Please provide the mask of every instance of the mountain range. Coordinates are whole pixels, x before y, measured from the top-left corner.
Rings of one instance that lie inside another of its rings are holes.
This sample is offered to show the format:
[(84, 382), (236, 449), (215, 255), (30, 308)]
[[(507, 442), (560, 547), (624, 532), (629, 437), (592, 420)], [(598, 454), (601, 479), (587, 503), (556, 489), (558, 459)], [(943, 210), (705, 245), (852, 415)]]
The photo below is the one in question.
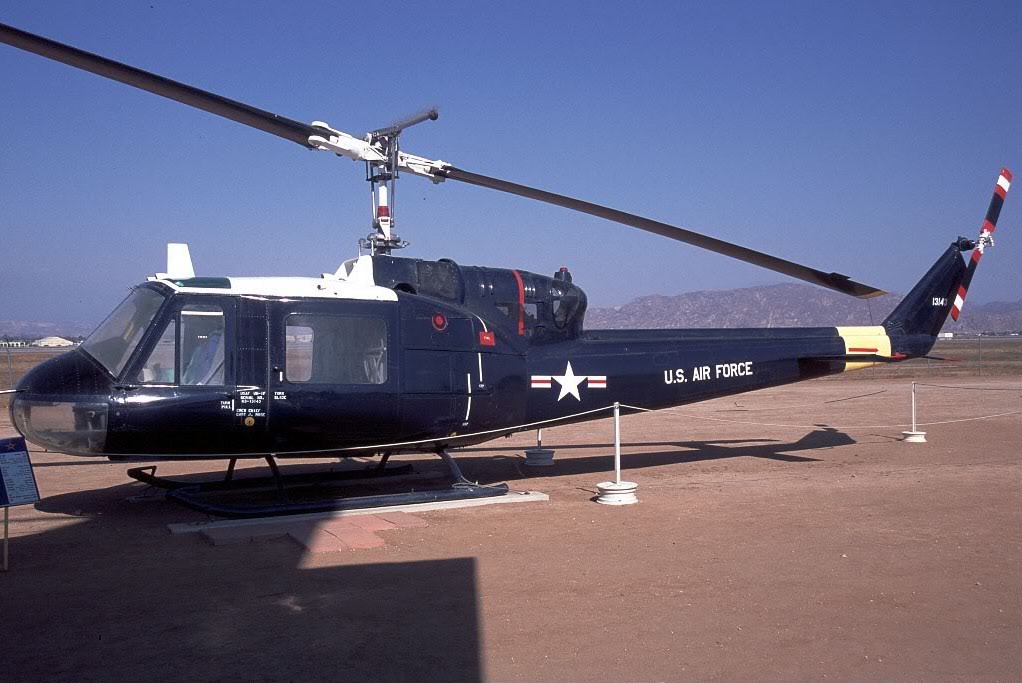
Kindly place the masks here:
[[(772, 285), (726, 290), (695, 291), (671, 296), (656, 294), (639, 297), (621, 306), (589, 308), (584, 324), (587, 329), (788, 327), (880, 324), (903, 296), (891, 294), (869, 300), (862, 300), (808, 285), (784, 283)], [(943, 331), (988, 334), (1022, 332), (1022, 300), (1013, 302), (966, 303), (958, 323), (948, 319)], [(90, 322), (48, 322), (0, 320), (0, 336), (29, 339), (51, 336), (74, 337), (88, 335), (97, 324)]]
[[(861, 300), (810, 285), (785, 283), (781, 284), (726, 290), (698, 291), (669, 296), (651, 295), (639, 297), (621, 306), (589, 308), (585, 323), (586, 329), (671, 328), (796, 327), (880, 324), (901, 300), (903, 295), (889, 294), (869, 300)], [(996, 334), (1022, 331), (1022, 301), (1015, 302), (965, 303), (960, 321), (954, 322), (949, 318), (943, 329), (947, 332)]]

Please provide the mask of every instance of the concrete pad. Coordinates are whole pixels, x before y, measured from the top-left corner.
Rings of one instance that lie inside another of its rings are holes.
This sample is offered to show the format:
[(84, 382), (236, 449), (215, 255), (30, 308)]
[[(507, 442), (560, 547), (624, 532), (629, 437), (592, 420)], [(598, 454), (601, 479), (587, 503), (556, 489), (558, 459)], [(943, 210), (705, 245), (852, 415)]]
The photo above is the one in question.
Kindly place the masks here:
[(307, 523), (295, 525), (286, 534), (305, 548), (307, 552), (315, 554), (352, 549), (347, 543), (333, 534), (315, 524)]
[(335, 537), (348, 546), (353, 549), (365, 549), (379, 547), (385, 544), (385, 540), (370, 531), (355, 525), (344, 522), (340, 522), (324, 526), (323, 531)]
[(371, 532), (382, 531), (397, 528), (397, 524), (382, 517), (377, 515), (359, 515), (350, 517), (345, 520), (345, 524), (351, 524), (359, 527)]
[(512, 491), (505, 495), (487, 498), (422, 503), (400, 506), (400, 505), (278, 517), (222, 520), (210, 522), (174, 523), (166, 525), (171, 534), (200, 533), (209, 528), (241, 528), (251, 526), (285, 526), (298, 522), (320, 522), (326, 520), (348, 518), (361, 515), (381, 515), (393, 512), (419, 512), (433, 510), (461, 509), (491, 505), (533, 502), (548, 502), (550, 497), (546, 494), (534, 491)]
[(393, 524), (398, 527), (409, 528), (416, 528), (427, 527), (428, 523), (423, 519), (404, 512), (389, 512), (376, 515), (376, 516)]
[(256, 527), (228, 528), (211, 528), (203, 531), (202, 536), (216, 546), (240, 544), (280, 537), (285, 535), (285, 530), (278, 528), (264, 528)]

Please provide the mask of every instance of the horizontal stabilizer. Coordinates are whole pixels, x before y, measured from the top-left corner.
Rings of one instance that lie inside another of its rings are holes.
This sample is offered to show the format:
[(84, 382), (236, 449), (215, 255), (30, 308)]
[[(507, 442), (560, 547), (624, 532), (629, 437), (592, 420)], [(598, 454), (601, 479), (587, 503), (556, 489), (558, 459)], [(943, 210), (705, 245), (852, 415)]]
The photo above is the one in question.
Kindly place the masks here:
[(885, 356), (877, 354), (869, 354), (857, 353), (855, 354), (842, 354), (799, 357), (800, 361), (842, 362), (851, 363), (889, 363), (904, 360), (906, 356), (903, 354), (894, 354), (890, 356)]

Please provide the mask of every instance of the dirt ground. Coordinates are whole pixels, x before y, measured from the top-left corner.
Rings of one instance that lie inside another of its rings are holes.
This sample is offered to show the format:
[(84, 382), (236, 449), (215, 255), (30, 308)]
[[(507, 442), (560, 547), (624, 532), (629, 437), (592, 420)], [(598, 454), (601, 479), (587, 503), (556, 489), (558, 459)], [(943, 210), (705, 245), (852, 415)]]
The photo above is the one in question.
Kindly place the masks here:
[[(11, 572), (0, 576), (0, 681), (250, 680), (1022, 680), (1022, 462), (1022, 384), (1017, 377), (947, 378), (943, 384), (976, 389), (920, 387), (920, 422), (930, 442), (918, 446), (898, 441), (909, 417), (909, 379), (818, 381), (622, 419), (625, 477), (639, 483), (639, 505), (613, 508), (592, 503), (595, 484), (610, 477), (612, 430), (610, 421), (545, 430), (544, 443), (557, 449), (555, 467), (530, 473), (521, 454), (534, 435), (503, 439), (459, 453), (469, 478), (549, 493), (550, 502), (418, 513), (430, 526), (387, 531), (385, 547), (312, 555), (288, 539), (215, 547), (196, 535), (170, 535), (166, 524), (205, 519), (161, 499), (131, 502), (145, 487), (124, 477), (126, 465), (46, 453), (32, 454), (44, 501), (12, 510)], [(169, 463), (160, 473), (214, 471), (221, 465)], [(420, 470), (436, 467), (432, 461), (412, 459)], [(12, 433), (4, 415), (0, 433)]]

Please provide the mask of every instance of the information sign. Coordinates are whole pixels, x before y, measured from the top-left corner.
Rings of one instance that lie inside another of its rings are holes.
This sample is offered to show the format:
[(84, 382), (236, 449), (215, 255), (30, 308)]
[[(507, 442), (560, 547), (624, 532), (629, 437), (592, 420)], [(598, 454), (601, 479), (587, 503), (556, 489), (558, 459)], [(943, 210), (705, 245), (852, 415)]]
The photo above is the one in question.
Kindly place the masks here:
[(39, 500), (39, 493), (24, 437), (0, 439), (0, 507), (7, 507), (34, 503)]

